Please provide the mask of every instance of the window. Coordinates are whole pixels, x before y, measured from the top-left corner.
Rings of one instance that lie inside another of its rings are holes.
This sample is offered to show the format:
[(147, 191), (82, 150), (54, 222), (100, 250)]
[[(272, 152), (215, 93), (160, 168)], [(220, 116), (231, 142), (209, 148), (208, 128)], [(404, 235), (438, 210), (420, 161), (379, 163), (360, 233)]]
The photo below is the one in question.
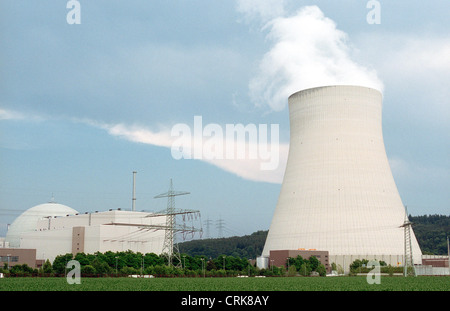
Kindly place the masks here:
[(0, 261), (3, 262), (18, 262), (19, 260), (19, 256), (0, 256)]

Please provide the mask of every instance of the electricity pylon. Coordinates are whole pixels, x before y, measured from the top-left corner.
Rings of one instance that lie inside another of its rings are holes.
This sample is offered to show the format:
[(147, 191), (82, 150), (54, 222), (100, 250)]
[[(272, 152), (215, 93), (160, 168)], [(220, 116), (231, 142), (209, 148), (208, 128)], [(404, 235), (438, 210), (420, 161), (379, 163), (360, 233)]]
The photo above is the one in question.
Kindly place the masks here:
[(223, 232), (224, 224), (224, 220), (222, 219), (220, 219), (216, 221), (216, 227), (218, 230), (218, 238), (223, 238)]
[(210, 226), (212, 222), (213, 221), (209, 219), (209, 216), (205, 222), (206, 226), (206, 238), (209, 239), (210, 237)]
[(411, 228), (412, 224), (409, 220), (406, 205), (405, 207), (405, 218), (404, 222), (402, 226), (400, 226), (404, 228), (404, 276), (416, 276), (413, 258), (412, 244), (411, 237)]
[(177, 259), (177, 266), (181, 264), (181, 257), (178, 246), (176, 242), (176, 232), (184, 232), (182, 233), (191, 232), (191, 233), (198, 232), (202, 232), (202, 229), (195, 229), (194, 227), (180, 226), (176, 226), (176, 215), (197, 214), (199, 215), (199, 211), (185, 210), (175, 210), (175, 196), (185, 195), (190, 194), (189, 192), (179, 191), (173, 191), (173, 184), (171, 178), (168, 192), (156, 196), (153, 198), (161, 198), (166, 197), (168, 198), (167, 207), (166, 211), (159, 213), (154, 214), (147, 217), (166, 216), (165, 236), (162, 250), (162, 254), (167, 257), (169, 266), (172, 265), (173, 259)]

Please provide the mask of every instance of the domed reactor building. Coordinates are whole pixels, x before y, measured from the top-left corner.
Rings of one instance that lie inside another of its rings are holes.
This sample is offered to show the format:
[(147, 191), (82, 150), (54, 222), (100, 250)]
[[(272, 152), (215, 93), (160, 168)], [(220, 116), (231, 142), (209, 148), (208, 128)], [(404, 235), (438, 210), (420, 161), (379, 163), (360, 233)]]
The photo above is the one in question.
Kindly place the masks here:
[(18, 217), (14, 221), (9, 228), (6, 236), (6, 240), (9, 244), (10, 247), (16, 248), (20, 247), (21, 237), (23, 234), (27, 234), (36, 231), (37, 224), (39, 220), (46, 218), (62, 217), (68, 214), (75, 214), (79, 212), (65, 205), (61, 204), (52, 201), (47, 203), (37, 205), (25, 211)]
[[(51, 202), (37, 205), (25, 211), (15, 219), (8, 229), (3, 248), (0, 244), (0, 263), (3, 265), (8, 254), (16, 258), (16, 262), (8, 260), (8, 264), (21, 264), (25, 262), (20, 259), (26, 257), (33, 267), (37, 265), (37, 261), (54, 260), (56, 256), (71, 253), (75, 255), (82, 252), (89, 254), (93, 254), (97, 252), (116, 251), (125, 251), (130, 250), (136, 252), (161, 254), (164, 241), (164, 226), (166, 222), (166, 215), (145, 212), (127, 211), (122, 209), (80, 213), (68, 206), (51, 201)], [(33, 263), (30, 254), (25, 254), (25, 250), (32, 251), (35, 258)], [(17, 255), (20, 250), (24, 251)]]
[[(382, 132), (382, 94), (374, 89), (357, 86), (327, 86), (308, 89), (293, 94), (288, 98), (290, 118), (290, 147), (286, 169), (278, 201), (261, 258), (267, 264), (271, 251), (282, 250), (307, 250), (328, 251), (329, 262), (342, 266), (346, 271), (354, 259), (381, 260), (394, 266), (402, 265), (405, 252), (405, 230), (402, 226), (405, 221), (406, 212), (392, 175), (385, 149)], [(422, 254), (413, 231), (410, 235), (414, 263), (420, 263)]]

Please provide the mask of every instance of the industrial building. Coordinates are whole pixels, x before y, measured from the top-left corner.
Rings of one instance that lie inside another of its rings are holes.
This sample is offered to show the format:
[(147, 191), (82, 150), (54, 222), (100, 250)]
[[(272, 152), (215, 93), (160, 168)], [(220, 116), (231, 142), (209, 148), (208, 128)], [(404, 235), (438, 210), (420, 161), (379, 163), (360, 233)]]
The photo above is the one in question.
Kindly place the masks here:
[(3, 269), (5, 263), (9, 267), (16, 265), (21, 265), (25, 264), (32, 268), (39, 268), (43, 264), (42, 260), (36, 261), (36, 249), (7, 248), (3, 247), (3, 245), (0, 245), (0, 264)]
[(112, 251), (125, 251), (130, 250), (136, 252), (161, 254), (164, 242), (164, 230), (166, 222), (166, 215), (156, 215), (146, 212), (141, 212), (118, 210), (113, 210), (81, 214), (69, 207), (55, 202), (50, 202), (35, 206), (22, 213), (10, 226), (3, 244), (11, 258), (15, 255), (20, 262), (17, 253), (24, 249), (35, 249), (35, 259), (41, 261), (49, 260), (52, 262), (56, 256), (68, 253), (76, 254), (80, 252), (89, 253)]
[(374, 89), (357, 86), (327, 86), (308, 89), (293, 94), (288, 98), (290, 122), (290, 146), (287, 164), (278, 201), (262, 254), (259, 261), (265, 268), (269, 262), (270, 253), (275, 250), (315, 249), (329, 252), (330, 265), (333, 262), (345, 268), (355, 259), (375, 259), (382, 260), (394, 266), (401, 265), (406, 261), (405, 250), (406, 246), (415, 263), (421, 263), (421, 251), (412, 230), (407, 235), (404, 227), (406, 212), (392, 175), (385, 149), (382, 131), (382, 94)]
[(296, 258), (300, 256), (304, 259), (309, 260), (313, 256), (317, 258), (321, 264), (323, 264), (328, 274), (331, 272), (331, 268), (329, 260), (329, 255), (327, 251), (309, 250), (303, 250), (270, 250), (270, 256), (269, 266), (274, 266), (279, 267), (284, 266), (288, 269), (287, 262), (289, 258)]

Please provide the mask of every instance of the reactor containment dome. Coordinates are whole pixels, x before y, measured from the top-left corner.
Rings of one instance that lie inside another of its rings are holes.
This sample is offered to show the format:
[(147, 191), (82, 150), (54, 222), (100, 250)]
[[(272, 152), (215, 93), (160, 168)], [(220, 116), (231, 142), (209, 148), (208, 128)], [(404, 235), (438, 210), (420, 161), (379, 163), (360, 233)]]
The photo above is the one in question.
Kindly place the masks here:
[(54, 202), (50, 202), (48, 203), (40, 204), (30, 208), (17, 217), (8, 229), (5, 241), (9, 242), (9, 246), (16, 248), (20, 247), (20, 239), (23, 234), (35, 231), (37, 227), (38, 221), (46, 218), (51, 217), (51, 218), (64, 216), (77, 214), (77, 211), (65, 205)]
[[(405, 209), (393, 178), (386, 153), (382, 133), (382, 94), (374, 89), (357, 86), (327, 86), (308, 89), (293, 94), (288, 98), (290, 122), (290, 148), (284, 177), (277, 204), (261, 258), (269, 256), (271, 250), (315, 249), (329, 252), (330, 260), (334, 261), (333, 256), (342, 256), (344, 265), (350, 264), (350, 259), (378, 256), (388, 263), (398, 264), (404, 254), (405, 238), (403, 224), (405, 220)], [(420, 261), (422, 254), (413, 232), (412, 234), (412, 249), (415, 261)]]

